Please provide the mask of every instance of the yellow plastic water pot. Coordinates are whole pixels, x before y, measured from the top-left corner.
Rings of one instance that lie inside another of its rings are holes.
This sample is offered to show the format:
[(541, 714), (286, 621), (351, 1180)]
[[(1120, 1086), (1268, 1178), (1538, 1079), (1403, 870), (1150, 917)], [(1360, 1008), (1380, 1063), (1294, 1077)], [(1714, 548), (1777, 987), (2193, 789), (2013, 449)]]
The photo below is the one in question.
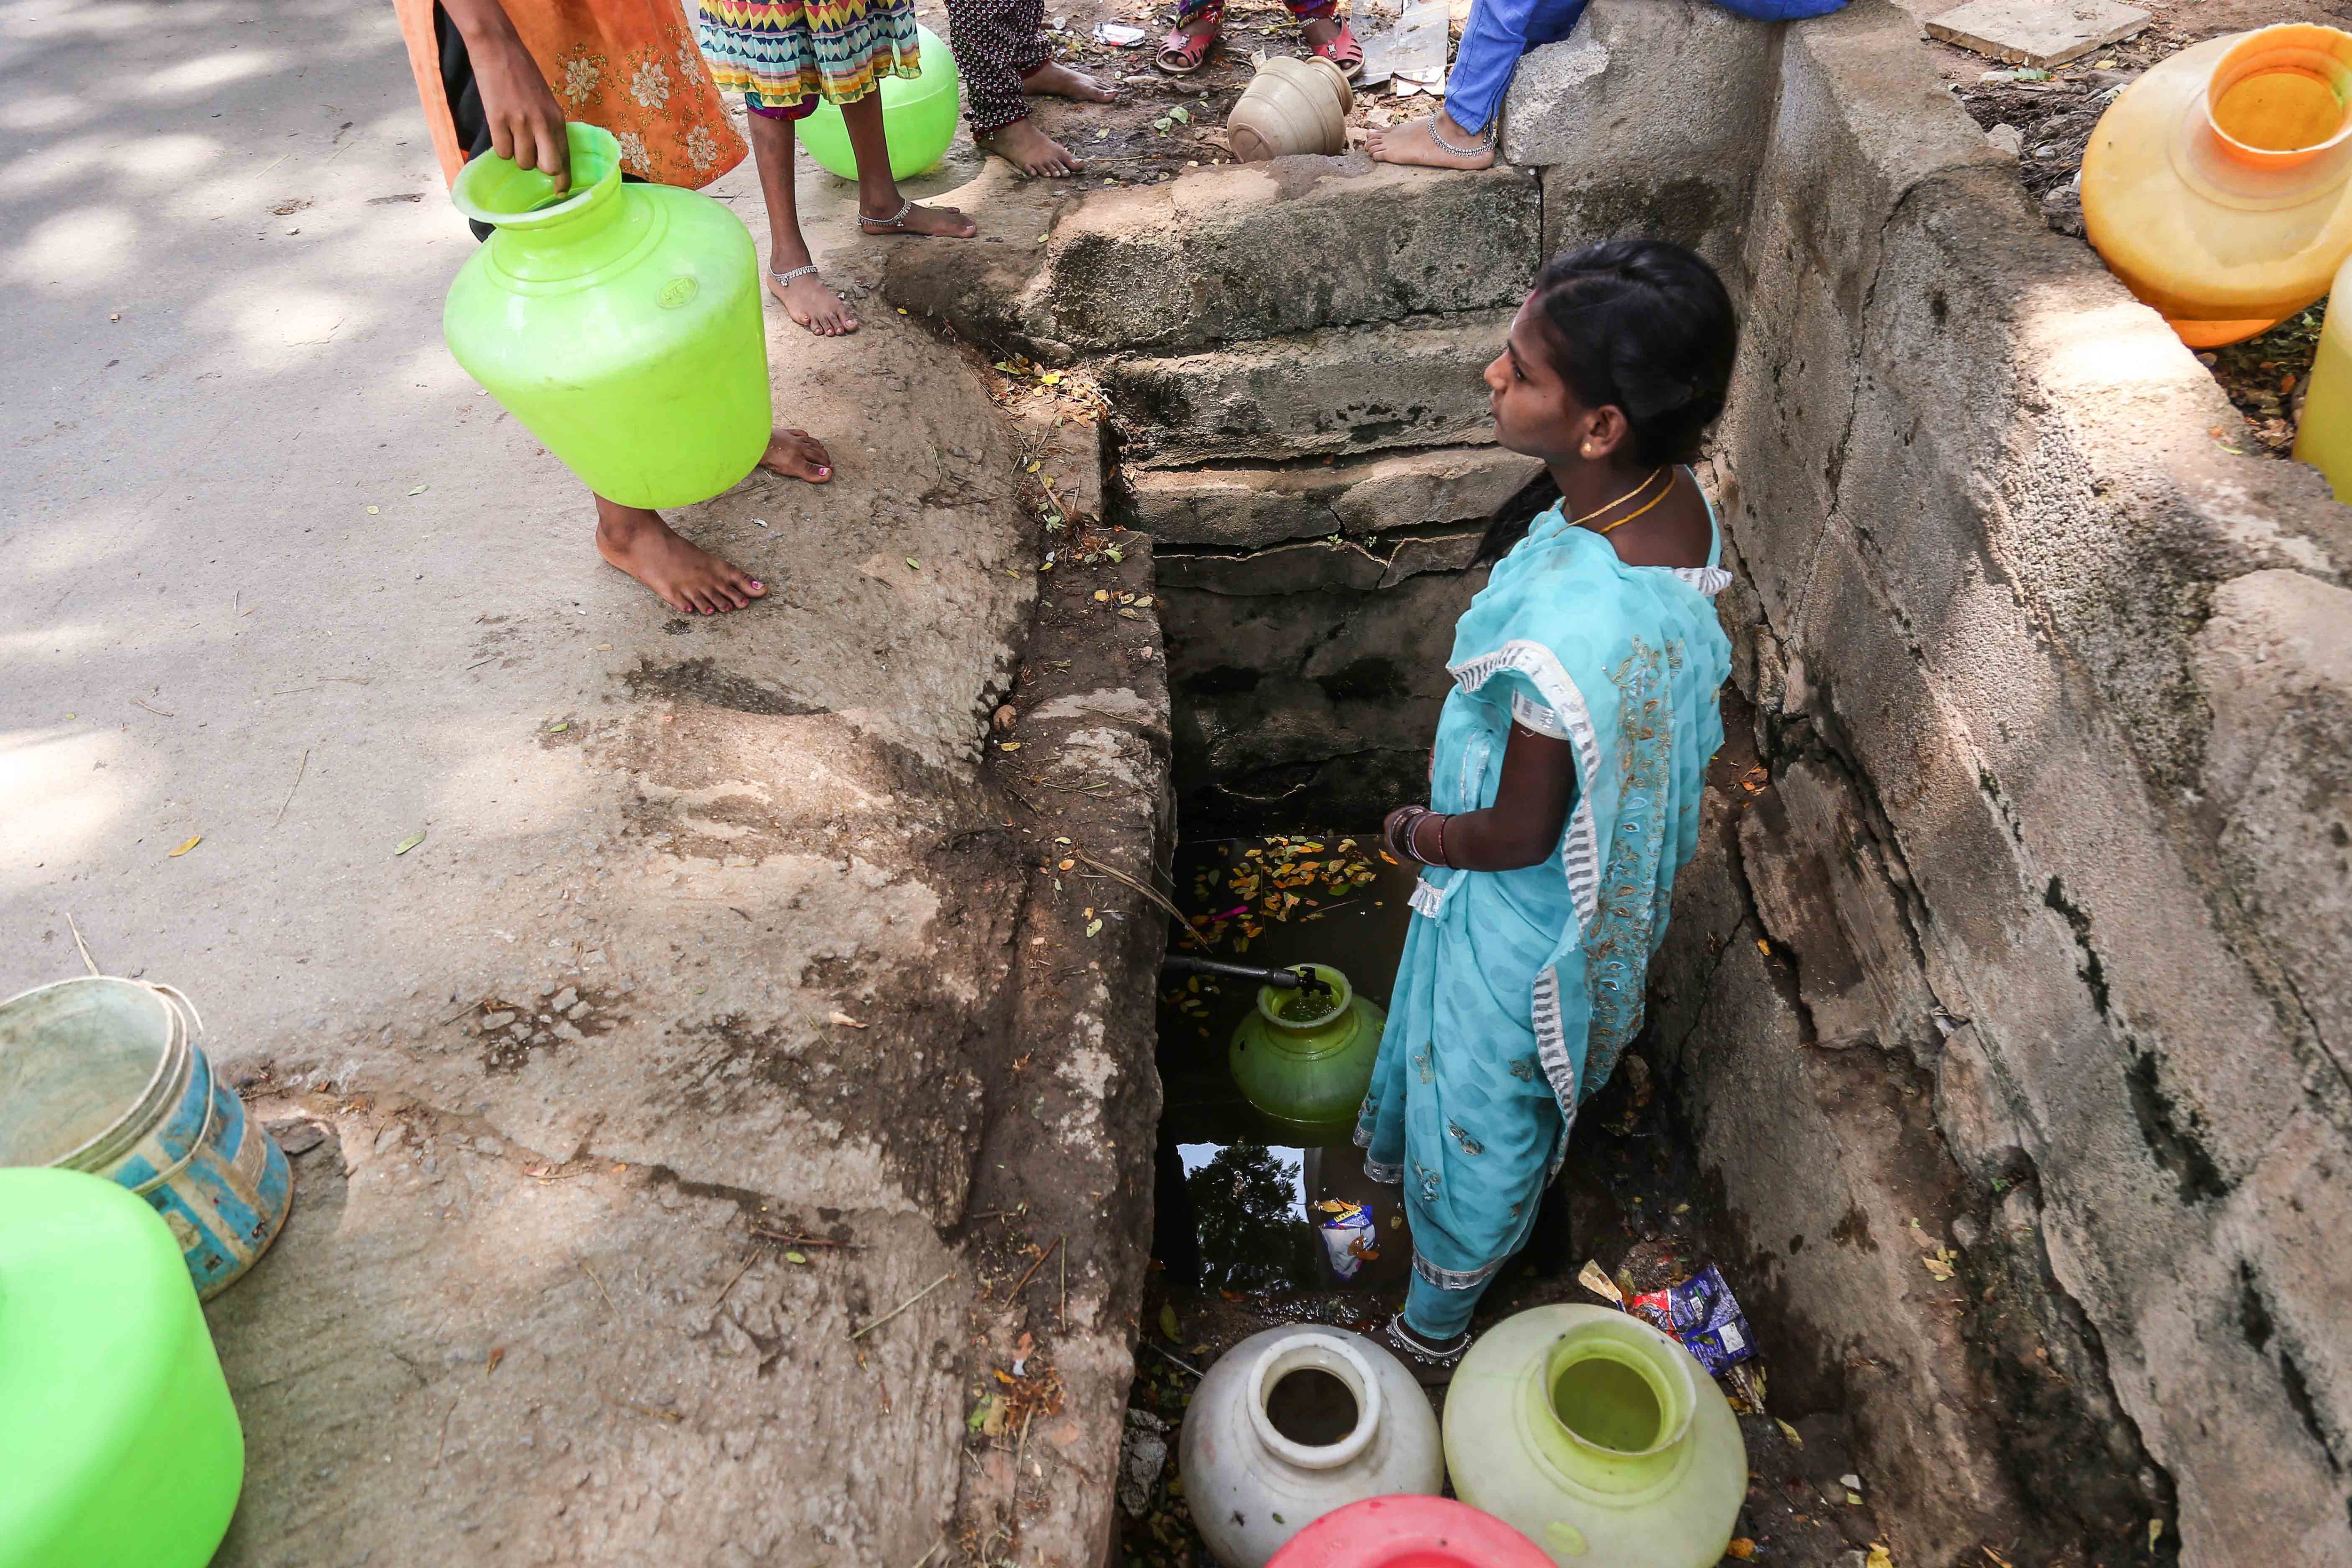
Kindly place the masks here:
[(2126, 89), (2101, 119), (2086, 149), (2080, 183), (2086, 237), (2110, 268), (2141, 300), (2159, 310), (2190, 347), (2210, 347), (2251, 337), (2322, 298), (2352, 248), (2352, 33), (2295, 23), (2209, 40), (2164, 60)]

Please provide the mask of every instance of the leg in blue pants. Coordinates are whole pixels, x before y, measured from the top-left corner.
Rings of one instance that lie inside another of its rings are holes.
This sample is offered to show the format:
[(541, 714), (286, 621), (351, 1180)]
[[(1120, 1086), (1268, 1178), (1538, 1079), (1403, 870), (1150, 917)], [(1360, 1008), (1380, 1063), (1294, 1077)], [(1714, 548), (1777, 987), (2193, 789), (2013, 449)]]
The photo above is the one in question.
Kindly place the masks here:
[(1587, 0), (1475, 0), (1446, 84), (1444, 113), (1371, 132), (1366, 149), (1378, 162), (1475, 170), (1489, 166), (1495, 160), (1494, 142), (1499, 110), (1521, 55), (1528, 49), (1565, 38), (1585, 9)]
[(1448, 119), (1473, 135), (1485, 135), (1494, 124), (1520, 57), (1528, 49), (1565, 38), (1586, 8), (1587, 0), (1475, 0), (1446, 82), (1444, 106)]

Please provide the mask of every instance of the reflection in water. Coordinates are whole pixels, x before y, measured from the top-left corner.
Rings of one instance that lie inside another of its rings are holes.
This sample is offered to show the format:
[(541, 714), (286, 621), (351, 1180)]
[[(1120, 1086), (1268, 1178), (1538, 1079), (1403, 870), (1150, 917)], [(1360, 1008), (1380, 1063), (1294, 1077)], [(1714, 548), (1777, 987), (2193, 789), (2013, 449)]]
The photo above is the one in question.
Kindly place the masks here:
[(1313, 1289), (1322, 1283), (1314, 1234), (1305, 1221), (1304, 1152), (1295, 1148), (1234, 1143), (1181, 1146), (1184, 1182), (1199, 1247), (1199, 1284), (1204, 1288), (1251, 1292), (1284, 1288)]

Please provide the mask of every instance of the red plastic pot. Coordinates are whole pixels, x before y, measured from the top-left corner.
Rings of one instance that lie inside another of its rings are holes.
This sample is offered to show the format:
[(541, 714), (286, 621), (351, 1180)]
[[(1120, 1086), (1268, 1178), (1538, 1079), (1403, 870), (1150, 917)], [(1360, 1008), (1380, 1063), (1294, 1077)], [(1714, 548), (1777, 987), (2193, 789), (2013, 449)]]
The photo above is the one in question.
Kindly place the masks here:
[(1522, 1533), (1491, 1516), (1458, 1501), (1430, 1496), (1392, 1496), (1364, 1500), (1336, 1510), (1303, 1529), (1273, 1557), (1266, 1568), (1553, 1568), (1552, 1559)]

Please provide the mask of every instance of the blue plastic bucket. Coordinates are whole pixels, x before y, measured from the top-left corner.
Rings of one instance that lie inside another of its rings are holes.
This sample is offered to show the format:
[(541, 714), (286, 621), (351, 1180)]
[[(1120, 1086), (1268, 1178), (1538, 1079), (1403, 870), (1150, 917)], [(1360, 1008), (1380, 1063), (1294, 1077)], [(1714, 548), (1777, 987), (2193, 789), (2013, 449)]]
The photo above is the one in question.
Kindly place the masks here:
[(90, 975), (37, 988), (0, 1003), (0, 1166), (55, 1166), (104, 1176), (143, 1196), (163, 1216), (177, 1239), (200, 1295), (208, 1300), (235, 1280), (267, 1249), (283, 1225), (290, 1202), (290, 1174), (285, 1156), (263, 1129), (249, 1122), (238, 1095), (221, 1080), (191, 1034), (203, 1026), (193, 1005), (174, 988), (113, 977)]

